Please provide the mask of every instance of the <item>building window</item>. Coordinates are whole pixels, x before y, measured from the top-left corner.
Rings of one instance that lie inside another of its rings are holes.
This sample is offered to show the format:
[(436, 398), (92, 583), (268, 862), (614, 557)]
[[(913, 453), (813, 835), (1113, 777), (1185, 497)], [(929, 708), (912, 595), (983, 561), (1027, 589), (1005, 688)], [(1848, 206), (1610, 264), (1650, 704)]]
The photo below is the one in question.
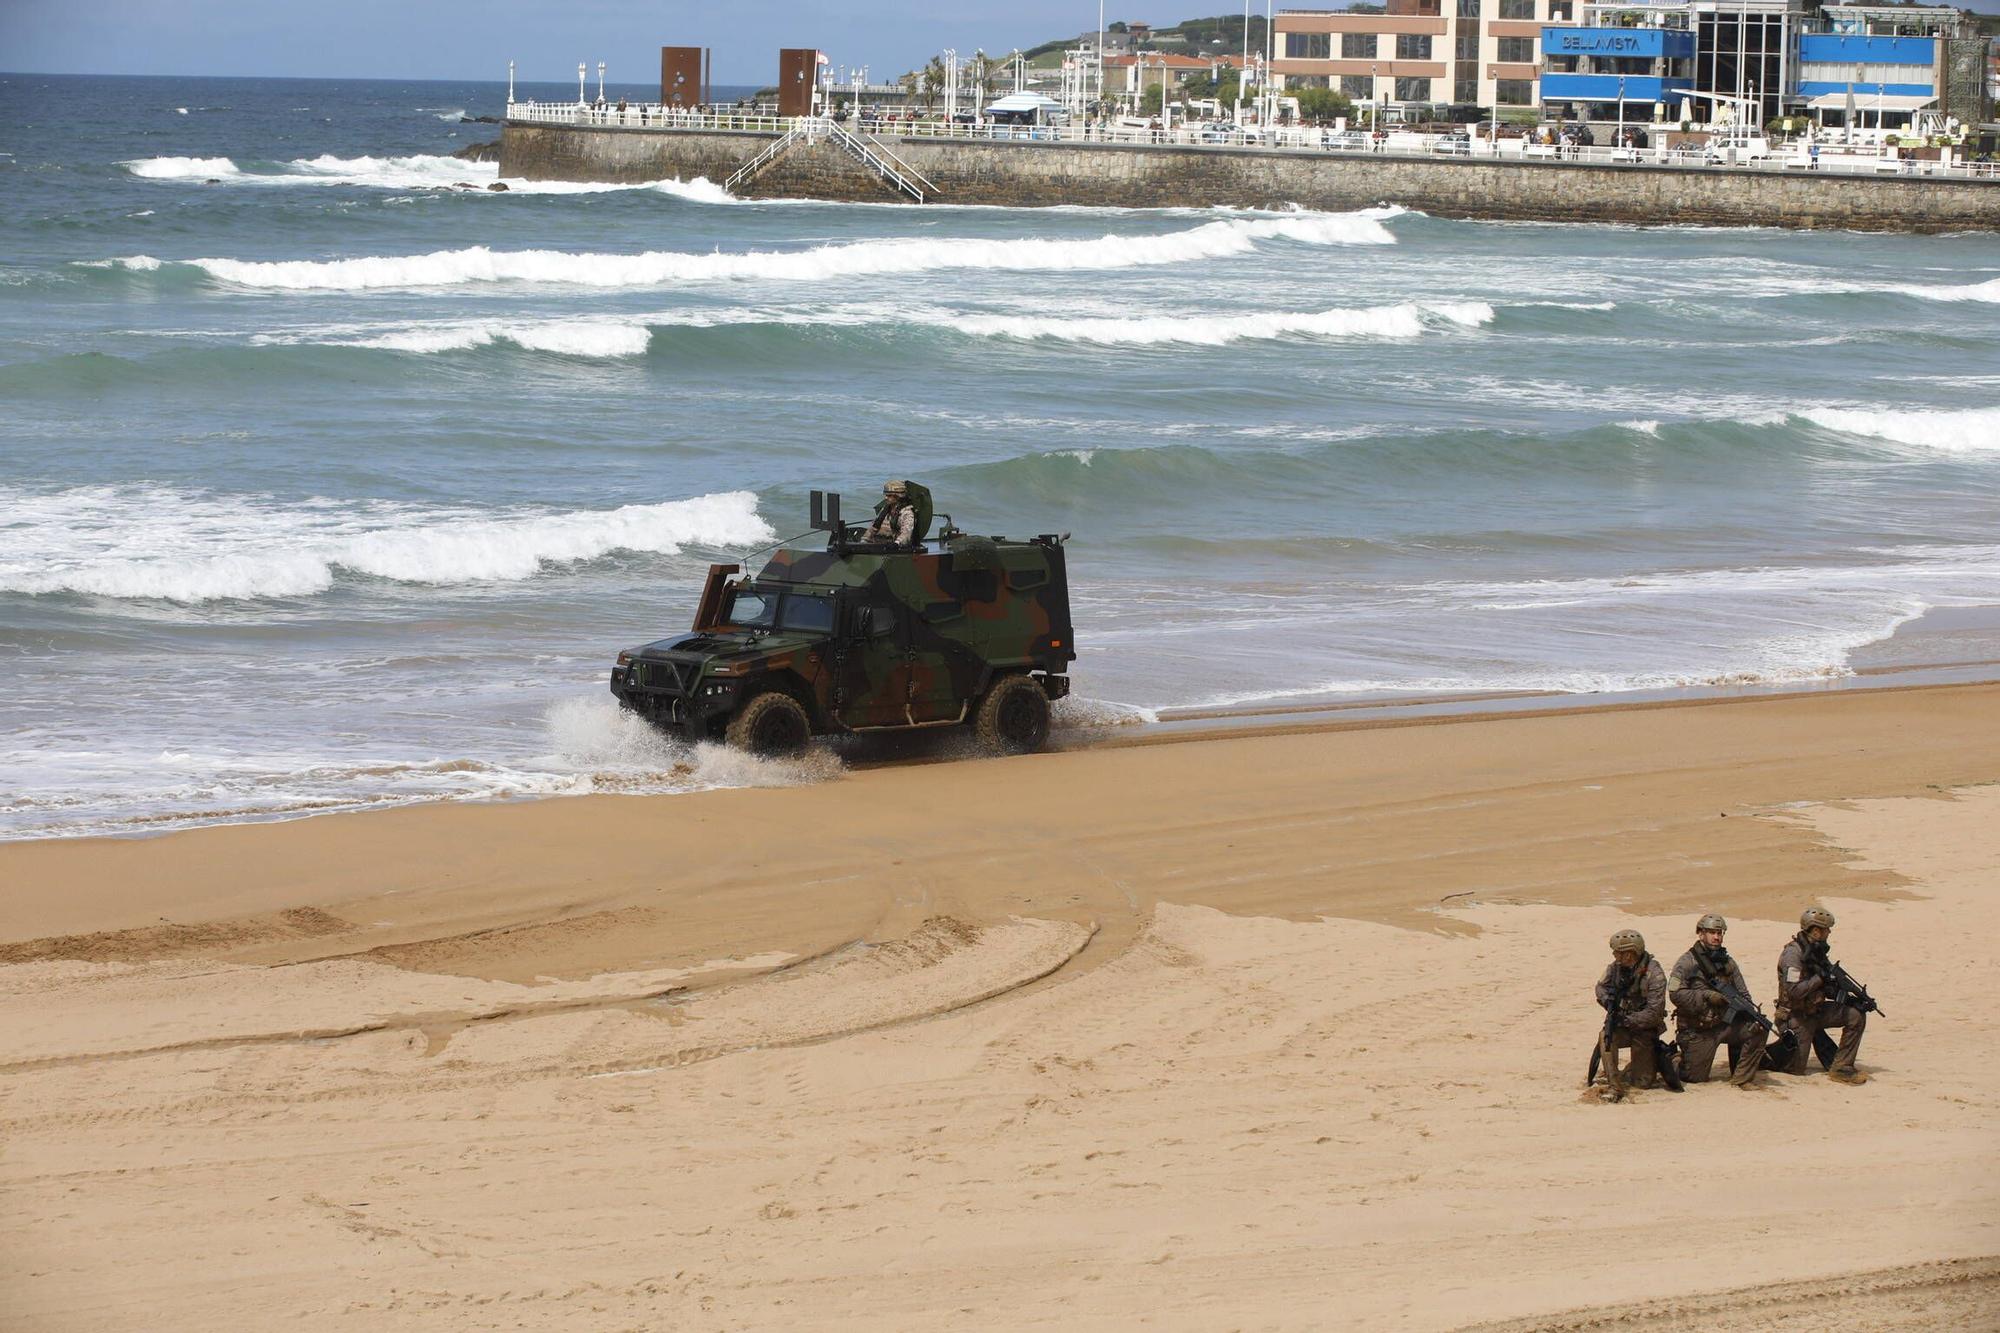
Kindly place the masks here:
[(1529, 37), (1501, 37), (1497, 43), (1497, 60), (1506, 63), (1532, 63), (1535, 58), (1534, 46), (1536, 39)]
[(1284, 86), (1287, 90), (1306, 88), (1325, 89), (1329, 87), (1329, 77), (1324, 75), (1307, 76), (1293, 75), (1285, 77)]
[(1478, 100), (1478, 82), (1476, 78), (1466, 79), (1455, 80), (1454, 87), (1454, 102), (1463, 105), (1475, 105)]
[(1329, 59), (1331, 54), (1331, 33), (1302, 33), (1294, 32), (1285, 34), (1286, 41), (1285, 56), (1292, 59)]
[(1341, 57), (1347, 59), (1375, 59), (1378, 52), (1378, 36), (1372, 33), (1343, 33), (1341, 41)]
[(1399, 77), (1394, 80), (1394, 100), (1399, 103), (1423, 102), (1430, 100), (1430, 90), (1431, 80), (1427, 78), (1411, 78)]
[(1573, 10), (1570, 0), (1552, 0), (1548, 20), (1553, 23), (1569, 23), (1573, 21)]
[(1365, 100), (1374, 98), (1373, 76), (1345, 75), (1340, 77), (1340, 91), (1351, 99)]
[(1428, 60), (1432, 58), (1433, 40), (1430, 34), (1398, 34), (1396, 39), (1395, 58), (1399, 60)]
[(1457, 0), (1457, 14), (1460, 18), (1477, 19), (1480, 15), (1483, 0)]
[(1455, 40), (1455, 58), (1460, 61), (1478, 61), (1480, 38), (1476, 32), (1462, 32)]
[(1499, 0), (1499, 18), (1511, 20), (1531, 20), (1535, 18), (1536, 0)]
[(1502, 105), (1531, 105), (1534, 100), (1534, 80), (1498, 80), (1495, 85), (1496, 101)]

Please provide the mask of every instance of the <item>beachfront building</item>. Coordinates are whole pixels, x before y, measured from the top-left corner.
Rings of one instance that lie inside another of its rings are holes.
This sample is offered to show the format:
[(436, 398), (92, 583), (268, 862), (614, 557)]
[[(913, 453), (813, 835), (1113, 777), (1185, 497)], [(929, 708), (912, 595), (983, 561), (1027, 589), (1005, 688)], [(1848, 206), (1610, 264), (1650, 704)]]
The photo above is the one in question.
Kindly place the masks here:
[(1361, 14), (1327, 10), (1283, 10), (1274, 19), (1276, 50), (1272, 71), (1280, 88), (1327, 87), (1339, 89), (1356, 102), (1376, 106), (1423, 104), (1527, 108), (1536, 105), (1540, 38), (1544, 20), (1568, 19), (1576, 0), (1387, 0), (1384, 14)]
[(1972, 124), (1989, 117), (1991, 102), (1976, 71), (1983, 62), (1985, 43), (1966, 14), (1949, 6), (1827, 5), (1820, 26), (1800, 38), (1798, 95), (1806, 111), (1823, 124), (1839, 126), (1891, 126), (1908, 123), (1922, 112), (1953, 116)]
[(1807, 113), (1835, 125), (1854, 112), (1869, 125), (1905, 123), (1918, 111), (1948, 109), (1967, 122), (1983, 118), (1987, 105), (1977, 76), (1958, 80), (1972, 89), (1951, 94), (1955, 66), (1978, 63), (1969, 20), (1958, 10), (1943, 6), (1821, 5), (1815, 0), (1588, 0), (1579, 4), (1576, 23), (1547, 25), (1542, 32), (1541, 100), (1554, 116), (1586, 120), (1647, 119), (1764, 125), (1774, 118)]
[(1242, 69), (1242, 57), (1222, 55), (1196, 57), (1155, 52), (1142, 52), (1136, 54), (1119, 56), (1107, 55), (1104, 60), (1105, 96), (1127, 100), (1149, 87), (1170, 86), (1178, 88), (1196, 79), (1218, 79), (1229, 72)]
[(1623, 3), (1582, 3), (1575, 24), (1549, 27), (1543, 33), (1542, 96), (1552, 115), (1588, 120), (1630, 119), (1763, 124), (1797, 105), (1798, 40), (1817, 19), (1818, 4), (1806, 0), (1627, 0)]

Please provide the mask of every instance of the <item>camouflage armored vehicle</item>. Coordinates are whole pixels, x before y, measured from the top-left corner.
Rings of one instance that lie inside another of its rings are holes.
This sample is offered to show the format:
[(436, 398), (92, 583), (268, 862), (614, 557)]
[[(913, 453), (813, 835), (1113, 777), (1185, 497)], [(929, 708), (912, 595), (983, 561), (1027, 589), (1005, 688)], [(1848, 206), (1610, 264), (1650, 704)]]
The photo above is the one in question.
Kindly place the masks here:
[(690, 632), (619, 653), (609, 687), (624, 706), (689, 740), (720, 740), (762, 755), (796, 751), (813, 735), (969, 725), (983, 742), (1003, 752), (1037, 751), (1048, 739), (1050, 702), (1068, 694), (1067, 666), (1074, 658), (1063, 538), (1051, 534), (1020, 540), (964, 534), (948, 518), (931, 538), (931, 496), (916, 483), (903, 483), (915, 512), (914, 539), (908, 547), (868, 538), (868, 526), (843, 523), (837, 494), (811, 493), (812, 528), (828, 534), (824, 549), (780, 546), (755, 575), (741, 576), (737, 564), (712, 565)]

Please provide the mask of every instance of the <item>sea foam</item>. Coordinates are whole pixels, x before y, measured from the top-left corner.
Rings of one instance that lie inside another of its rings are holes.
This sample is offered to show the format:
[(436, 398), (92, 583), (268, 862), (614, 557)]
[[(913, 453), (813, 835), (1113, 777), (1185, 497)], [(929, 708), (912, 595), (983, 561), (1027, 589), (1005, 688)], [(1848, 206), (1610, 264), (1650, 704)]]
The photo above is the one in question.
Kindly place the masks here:
[(444, 509), (385, 503), (317, 501), (293, 502), (172, 490), (95, 487), (44, 494), (0, 491), (0, 590), (31, 594), (79, 593), (117, 599), (153, 599), (184, 603), (237, 599), (304, 597), (327, 591), (342, 574), (413, 584), (446, 585), (527, 579), (553, 565), (592, 560), (618, 550), (675, 555), (686, 545), (727, 548), (770, 541), (776, 534), (756, 513), (754, 494), (740, 491), (608, 510)]
[(135, 176), (152, 179), (225, 178), (241, 175), (240, 170), (233, 161), (227, 158), (158, 157), (150, 159), (131, 161), (123, 164)]
[(1072, 319), (1042, 316), (977, 316), (954, 320), (955, 326), (969, 333), (1021, 339), (1068, 341), (1108, 345), (1146, 345), (1169, 344), (1219, 346), (1247, 340), (1272, 340), (1298, 336), (1351, 339), (1409, 339), (1421, 336), (1426, 330), (1443, 326), (1476, 327), (1494, 320), (1494, 307), (1480, 302), (1413, 303), (1313, 312), (1261, 312), (1239, 315), (1176, 314), (1113, 318)]
[(1395, 239), (1378, 212), (1223, 221), (1165, 234), (1074, 239), (976, 237), (866, 240), (796, 251), (595, 253), (550, 250), (498, 251), (479, 246), (407, 256), (376, 256), (339, 260), (251, 261), (205, 257), (184, 261), (220, 280), (245, 287), (291, 290), (356, 290), (443, 287), (481, 283), (563, 284), (592, 287), (636, 287), (718, 280), (818, 281), (868, 275), (911, 274), (943, 270), (1096, 271), (1181, 263), (1248, 253), (1267, 241), (1288, 241), (1307, 245), (1390, 244)]
[(1848, 435), (1875, 439), (1910, 448), (1962, 454), (2000, 453), (2000, 407), (1940, 411), (1879, 408), (1803, 408), (1795, 415), (1822, 428)]

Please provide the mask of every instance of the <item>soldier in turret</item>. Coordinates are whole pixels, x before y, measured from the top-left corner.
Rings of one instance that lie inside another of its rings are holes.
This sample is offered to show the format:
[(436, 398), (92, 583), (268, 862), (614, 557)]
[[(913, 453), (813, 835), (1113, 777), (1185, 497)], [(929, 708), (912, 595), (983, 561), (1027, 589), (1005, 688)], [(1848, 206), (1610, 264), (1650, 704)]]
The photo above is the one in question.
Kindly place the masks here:
[(1752, 1002), (1741, 969), (1728, 952), (1724, 942), (1727, 924), (1722, 916), (1710, 912), (1697, 922), (1696, 942), (1677, 962), (1670, 975), (1669, 998), (1675, 1010), (1682, 1079), (1689, 1083), (1709, 1081), (1717, 1048), (1726, 1044), (1730, 1059), (1732, 1085), (1752, 1087), (1763, 1058), (1762, 1026), (1740, 1013), (1730, 1022), (1731, 1002), (1722, 992), (1726, 986), (1746, 1004)]
[(1866, 1082), (1868, 1076), (1854, 1067), (1866, 1021), (1866, 1010), (1845, 995), (1828, 995), (1828, 941), (1836, 920), (1831, 912), (1818, 906), (1807, 908), (1801, 915), (1799, 932), (1786, 944), (1778, 962), (1777, 1018), (1797, 1034), (1797, 1043), (1787, 1072), (1801, 1075), (1807, 1072), (1807, 1059), (1819, 1034), (1827, 1028), (1839, 1028), (1841, 1035), (1836, 1055), (1827, 1071), (1836, 1082), (1855, 1084)]
[[(1643, 1089), (1654, 1087), (1660, 1079), (1656, 1051), (1664, 1027), (1667, 989), (1665, 973), (1657, 959), (1647, 952), (1642, 935), (1634, 929), (1620, 929), (1608, 939), (1613, 959), (1595, 988), (1597, 1001), (1610, 1018), (1600, 1049), (1606, 1078), (1614, 1093), (1624, 1086)], [(1630, 1049), (1630, 1061), (1622, 1076), (1616, 1061), (1619, 1049)]]
[(864, 541), (890, 544), (903, 550), (914, 547), (917, 512), (909, 499), (907, 482), (892, 479), (883, 485), (883, 500), (878, 507), (876, 517), (866, 531)]

